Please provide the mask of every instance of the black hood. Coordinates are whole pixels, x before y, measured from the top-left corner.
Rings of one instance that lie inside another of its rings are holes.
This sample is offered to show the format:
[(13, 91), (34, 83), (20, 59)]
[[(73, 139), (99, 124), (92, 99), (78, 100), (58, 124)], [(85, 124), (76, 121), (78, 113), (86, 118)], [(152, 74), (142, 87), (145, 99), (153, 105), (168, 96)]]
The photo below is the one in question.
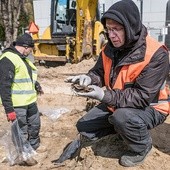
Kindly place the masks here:
[(115, 20), (116, 21), (124, 26), (126, 35), (125, 43), (123, 47), (126, 48), (133, 46), (133, 45), (138, 39), (140, 35), (142, 28), (142, 23), (140, 19), (140, 14), (138, 8), (135, 3), (131, 0), (122, 0), (114, 4), (106, 11), (101, 19), (101, 21), (104, 27), (106, 26), (106, 18)]

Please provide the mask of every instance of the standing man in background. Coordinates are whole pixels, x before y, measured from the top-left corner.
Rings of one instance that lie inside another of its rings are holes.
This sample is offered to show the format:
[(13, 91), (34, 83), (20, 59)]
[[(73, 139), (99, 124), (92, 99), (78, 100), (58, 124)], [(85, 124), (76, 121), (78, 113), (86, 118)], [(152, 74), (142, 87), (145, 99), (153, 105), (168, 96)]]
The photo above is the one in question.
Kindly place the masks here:
[[(132, 0), (121, 0), (111, 6), (104, 14), (101, 20), (106, 32), (108, 38), (108, 42), (102, 50), (98, 60), (95, 65), (87, 74), (70, 77), (68, 77), (67, 82), (78, 83), (83, 86), (87, 86), (93, 89), (93, 91), (83, 93), (77, 92), (78, 95), (95, 99), (100, 101), (101, 103), (92, 109), (77, 122), (77, 128), (80, 134), (91, 140), (95, 140), (107, 135), (114, 133), (119, 134), (124, 141), (128, 148), (127, 152), (120, 158), (120, 164), (127, 167), (131, 167), (143, 162), (145, 158), (152, 148), (152, 139), (150, 135), (149, 130), (164, 122), (169, 113), (168, 93), (166, 90), (166, 78), (169, 72), (169, 63), (168, 52), (165, 46), (160, 44), (154, 39), (148, 36), (147, 29), (141, 22), (138, 8)], [(105, 85), (105, 90), (102, 89)]]
[(30, 143), (33, 149), (37, 150), (40, 145), (40, 139), (39, 135), (40, 129), (40, 115), (38, 110), (36, 101), (37, 99), (37, 94), (44, 94), (40, 85), (37, 81), (37, 70), (34, 65), (27, 57), (32, 51), (34, 47), (34, 43), (32, 37), (26, 33), (21, 36), (8, 48), (4, 50), (0, 58), (0, 94), (3, 105), (7, 116), (7, 120), (12, 122), (17, 118), (19, 126), (23, 133), (24, 137), (26, 137)]

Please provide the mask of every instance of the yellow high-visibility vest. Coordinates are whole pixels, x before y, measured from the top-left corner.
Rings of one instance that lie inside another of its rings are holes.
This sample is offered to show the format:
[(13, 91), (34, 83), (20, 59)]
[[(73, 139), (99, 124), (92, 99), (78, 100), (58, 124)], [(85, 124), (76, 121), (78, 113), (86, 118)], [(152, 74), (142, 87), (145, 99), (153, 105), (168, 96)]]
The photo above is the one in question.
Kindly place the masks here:
[(15, 68), (15, 72), (14, 81), (12, 84), (11, 90), (12, 94), (12, 102), (14, 107), (23, 106), (29, 105), (37, 100), (37, 93), (35, 89), (35, 83), (37, 79), (37, 69), (32, 62), (28, 59), (26, 59), (26, 61), (30, 66), (32, 69), (32, 81), (31, 79), (26, 66), (23, 60), (18, 55), (11, 52), (5, 52), (5, 53), (1, 55), (0, 60), (5, 57), (7, 58), (14, 64)]

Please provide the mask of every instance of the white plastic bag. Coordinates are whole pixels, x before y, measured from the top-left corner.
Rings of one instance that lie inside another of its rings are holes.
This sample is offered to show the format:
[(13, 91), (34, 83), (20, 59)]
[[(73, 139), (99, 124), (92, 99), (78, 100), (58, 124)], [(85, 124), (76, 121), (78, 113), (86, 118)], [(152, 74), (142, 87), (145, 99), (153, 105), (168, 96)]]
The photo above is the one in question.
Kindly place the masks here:
[(25, 139), (20, 128), (19, 129), (18, 121), (16, 120), (12, 123), (11, 128), (12, 129), (7, 131), (7, 132), (2, 138), (3, 146), (4, 144), (7, 156), (7, 159), (9, 163), (11, 166), (17, 164), (22, 164), (36, 154), (36, 152), (32, 147), (27, 139)]
[(60, 108), (56, 109), (47, 109), (49, 110), (46, 109), (42, 110), (42, 113), (46, 115), (47, 117), (53, 121), (57, 120), (60, 116), (69, 111), (68, 109), (64, 108)]

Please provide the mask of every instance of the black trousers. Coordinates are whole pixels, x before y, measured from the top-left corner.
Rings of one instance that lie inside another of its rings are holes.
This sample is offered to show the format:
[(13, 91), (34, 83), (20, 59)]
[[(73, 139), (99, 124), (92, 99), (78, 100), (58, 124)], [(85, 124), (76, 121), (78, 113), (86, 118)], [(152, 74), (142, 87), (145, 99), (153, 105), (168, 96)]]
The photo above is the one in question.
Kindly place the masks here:
[(41, 122), (40, 124), (40, 116), (37, 105), (36, 103), (33, 103), (27, 106), (17, 107), (14, 108), (14, 109), (17, 115), (17, 118), (19, 126), (20, 127), (25, 138), (29, 141), (31, 146), (36, 150), (39, 147), (40, 143), (40, 139), (39, 135)]
[(99, 104), (99, 105), (93, 108), (84, 116), (80, 119), (78, 121), (76, 127), (77, 125), (77, 130), (83, 135), (87, 137), (92, 140), (94, 140), (110, 134), (114, 134), (116, 133), (120, 134), (123, 139), (128, 146), (130, 150), (134, 151), (135, 152), (143, 152), (152, 142), (149, 132), (149, 130), (157, 126), (162, 123), (166, 120), (166, 115), (162, 114), (153, 108), (151, 107), (146, 107), (145, 109), (123, 108), (116, 109), (116, 111), (114, 112), (110, 112), (105, 104)]

